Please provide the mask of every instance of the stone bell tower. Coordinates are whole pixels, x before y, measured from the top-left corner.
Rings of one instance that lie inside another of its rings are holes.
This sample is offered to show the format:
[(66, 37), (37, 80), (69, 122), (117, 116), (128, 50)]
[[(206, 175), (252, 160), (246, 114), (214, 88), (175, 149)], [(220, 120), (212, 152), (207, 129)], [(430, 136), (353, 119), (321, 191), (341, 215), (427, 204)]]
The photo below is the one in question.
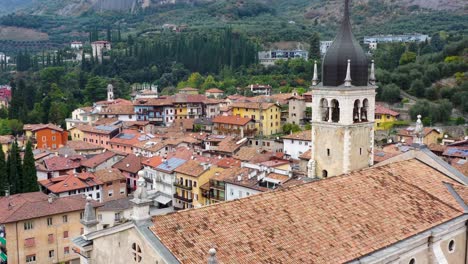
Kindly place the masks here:
[(312, 94), (312, 152), (308, 167), (308, 176), (323, 178), (338, 175), (373, 165), (374, 139), (374, 120), (376, 87), (375, 85), (374, 66), (372, 62), (370, 75), (368, 60), (362, 48), (354, 37), (351, 29), (349, 7), (349, 0), (345, 0), (344, 16), (338, 34), (324, 57), (322, 65), (322, 82), (314, 81), (311, 88)]
[(107, 101), (113, 101), (114, 99), (113, 85), (112, 84), (108, 84), (107, 89)]

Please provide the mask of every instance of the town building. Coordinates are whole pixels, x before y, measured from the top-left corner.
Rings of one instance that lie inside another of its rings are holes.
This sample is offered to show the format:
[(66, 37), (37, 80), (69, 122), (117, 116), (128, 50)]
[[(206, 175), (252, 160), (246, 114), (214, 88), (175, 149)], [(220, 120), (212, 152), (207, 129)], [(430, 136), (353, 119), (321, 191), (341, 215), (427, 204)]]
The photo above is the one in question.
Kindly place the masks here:
[(0, 135), (0, 142), (2, 149), (4, 153), (8, 153), (11, 148), (11, 146), (15, 139), (14, 136), (10, 135)]
[(257, 130), (255, 127), (255, 123), (250, 117), (228, 116), (218, 116), (213, 119), (213, 134), (218, 135), (222, 135), (237, 136), (242, 138), (245, 137), (252, 137), (256, 135)]
[(125, 129), (120, 133), (108, 141), (111, 150), (125, 153), (129, 154), (133, 154), (133, 147), (136, 143), (146, 141), (150, 139), (154, 138), (154, 136), (150, 134), (139, 133), (141, 132), (134, 130), (129, 129)]
[(221, 173), (224, 169), (211, 167), (211, 164), (203, 163), (194, 160), (190, 160), (175, 169), (176, 175), (176, 180), (174, 184), (176, 191), (174, 195), (174, 207), (183, 209), (199, 207), (205, 204), (200, 187), (201, 186), (209, 181), (209, 179), (217, 173)]
[(308, 52), (304, 50), (271, 50), (267, 51), (262, 51), (258, 52), (258, 56), (260, 64), (267, 66), (275, 65), (275, 62), (279, 60), (287, 60), (296, 58), (300, 58), (306, 60), (308, 60)]
[(93, 57), (98, 59), (99, 62), (102, 62), (103, 58), (108, 56), (108, 53), (111, 49), (111, 43), (107, 41), (96, 41), (91, 43), (92, 51), (93, 54), (92, 55)]
[(214, 127), (213, 119), (208, 117), (200, 117), (202, 118), (195, 119), (193, 125), (193, 130), (197, 132), (199, 131), (211, 133), (213, 132), (213, 125)]
[(96, 214), (98, 222), (97, 227), (98, 230), (105, 229), (125, 223), (131, 219), (132, 209), (130, 201), (130, 198), (127, 197), (105, 202), (103, 205), (97, 208)]
[(66, 156), (51, 156), (46, 153), (48, 157), (44, 158), (41, 163), (37, 164), (36, 169), (37, 167), (37, 174), (38, 180), (55, 178), (61, 176), (67, 175), (71, 173), (77, 173), (81, 172), (81, 164), (86, 158), (80, 155)]
[(252, 84), (246, 87), (245, 88), (245, 89), (251, 92), (254, 96), (259, 95), (268, 95), (266, 96), (272, 95), (272, 88), (270, 85), (256, 84)]
[(332, 45), (333, 41), (320, 41), (320, 52), (323, 57), (326, 53), (329, 47)]
[(208, 99), (204, 101), (205, 109), (205, 117), (212, 118), (216, 117), (216, 116), (220, 115), (220, 100), (214, 99)]
[(344, 16), (337, 36), (324, 57), (322, 65), (322, 81), (318, 84), (317, 72), (314, 66), (313, 83), (311, 87), (312, 97), (312, 153), (309, 167), (308, 176), (312, 178), (324, 178), (350, 172), (359, 169), (365, 168), (373, 164), (374, 148), (374, 117), (376, 88), (375, 81), (374, 64), (371, 65), (371, 71), (369, 75), (369, 64), (365, 52), (354, 37), (352, 33), (348, 6), (346, 5)]
[(138, 173), (143, 167), (141, 163), (141, 157), (139, 157), (133, 154), (130, 154), (126, 156), (126, 157), (115, 164), (112, 167), (120, 170), (125, 176), (127, 180), (127, 188), (129, 189), (129, 193), (131, 190), (135, 190), (137, 186), (136, 183), (138, 179)]
[(104, 150), (104, 148), (91, 143), (86, 142), (79, 140), (72, 140), (67, 142), (67, 145), (62, 148), (68, 148), (75, 152), (75, 154), (84, 155), (93, 155), (102, 153)]
[(78, 50), (83, 48), (83, 43), (80, 41), (72, 41), (70, 45), (71, 49), (75, 49)]
[(205, 91), (205, 96), (208, 97), (212, 97), (217, 99), (225, 97), (224, 96), (224, 91), (217, 88), (212, 88)]
[(16, 194), (10, 196), (0, 197), (0, 229), (6, 235), (0, 239), (0, 243), (5, 242), (1, 253), (9, 263), (16, 263), (20, 264), (33, 263), (41, 264), (58, 263), (70, 263), (74, 264), (79, 263), (79, 255), (72, 250), (73, 245), (71, 239), (82, 234), (83, 229), (80, 220), (83, 214), (86, 199), (78, 196), (59, 198), (39, 192), (34, 192), (30, 193)]
[(27, 139), (32, 141), (34, 144), (34, 148), (49, 149), (55, 150), (67, 144), (68, 136), (68, 132), (57, 126), (52, 124), (24, 124), (23, 129)]
[(172, 98), (160, 97), (159, 98), (137, 99), (134, 101), (135, 112), (137, 116), (137, 120), (142, 121), (148, 121), (155, 125), (164, 125), (169, 126), (175, 119), (176, 111), (173, 106)]
[(123, 154), (119, 154), (115, 152), (111, 151), (105, 151), (105, 152), (95, 155), (84, 161), (80, 163), (84, 170), (91, 172), (94, 172), (100, 170), (113, 168), (111, 167), (125, 157)]
[[(422, 143), (428, 146), (432, 144), (437, 144), (439, 140), (441, 140), (443, 136), (441, 132), (437, 129), (428, 127), (424, 127), (422, 133), (422, 138), (423, 142)], [(414, 142), (414, 135), (416, 131), (417, 127), (415, 127), (411, 126), (404, 129), (399, 130), (397, 133), (397, 140), (407, 145), (411, 145), (417, 142)]]
[(102, 188), (103, 182), (96, 178), (94, 174), (90, 172), (82, 172), (80, 173), (71, 173), (67, 175), (38, 181), (40, 185), (43, 192), (47, 194), (52, 194), (58, 197), (64, 197), (76, 195), (83, 196), (88, 196), (97, 201), (103, 201), (102, 196)]
[(387, 130), (392, 128), (393, 127), (393, 123), (398, 120), (399, 114), (398, 112), (394, 111), (383, 106), (379, 104), (377, 104), (375, 108), (375, 130)]
[(429, 40), (430, 39), (428, 35), (422, 34), (405, 34), (401, 35), (383, 35), (369, 36), (365, 36), (363, 39), (364, 44), (379, 43), (399, 43), (420, 42), (425, 42)]
[(290, 134), (282, 137), (283, 141), (283, 151), (284, 155), (293, 159), (298, 159), (304, 153), (311, 149), (311, 142), (312, 134), (311, 130), (307, 130), (299, 132)]
[[(159, 204), (159, 207), (172, 206), (173, 204), (173, 198), (176, 193), (174, 184), (176, 181), (176, 174), (175, 170), (182, 165), (188, 160), (179, 158), (173, 157), (166, 160), (163, 160), (162, 163), (155, 168), (150, 170), (145, 171), (145, 176), (154, 181), (153, 188), (156, 192), (156, 200)], [(165, 198), (171, 198), (169, 200)]]
[(101, 194), (101, 201), (105, 203), (109, 201), (122, 199), (127, 197), (127, 191), (126, 178), (119, 170), (114, 168), (104, 169), (98, 170), (93, 173), (96, 180), (102, 182)]
[(270, 136), (268, 135), (276, 134), (281, 132), (281, 108), (277, 104), (273, 103), (267, 103), (259, 102), (261, 103), (252, 102), (244, 103), (238, 102), (231, 105), (233, 114), (234, 116), (243, 117), (250, 117), (255, 123), (255, 127), (257, 130), (257, 135)]
[(82, 125), (77, 127), (83, 134), (83, 141), (95, 144), (104, 148), (109, 149), (111, 148), (109, 141), (120, 133), (120, 128), (116, 126), (102, 125), (94, 126)]
[(196, 95), (198, 94), (198, 89), (193, 88), (189, 87), (185, 87), (187, 88), (183, 88), (178, 91), (179, 94), (183, 94)]
[(288, 116), (285, 121), (287, 121), (287, 123), (299, 125), (304, 125), (308, 123), (310, 123), (312, 111), (310, 106), (307, 105), (311, 104), (311, 99), (310, 101), (306, 99), (306, 97), (295, 95), (288, 100)]

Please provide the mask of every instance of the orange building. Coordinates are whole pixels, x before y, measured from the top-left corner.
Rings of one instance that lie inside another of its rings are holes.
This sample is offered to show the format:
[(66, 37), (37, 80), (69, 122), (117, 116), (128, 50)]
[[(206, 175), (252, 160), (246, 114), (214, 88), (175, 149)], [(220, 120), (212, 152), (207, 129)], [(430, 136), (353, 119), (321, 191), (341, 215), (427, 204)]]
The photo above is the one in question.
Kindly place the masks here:
[(35, 148), (50, 149), (54, 150), (66, 145), (68, 138), (68, 132), (57, 126), (52, 124), (26, 124), (23, 128), (28, 139), (35, 143)]

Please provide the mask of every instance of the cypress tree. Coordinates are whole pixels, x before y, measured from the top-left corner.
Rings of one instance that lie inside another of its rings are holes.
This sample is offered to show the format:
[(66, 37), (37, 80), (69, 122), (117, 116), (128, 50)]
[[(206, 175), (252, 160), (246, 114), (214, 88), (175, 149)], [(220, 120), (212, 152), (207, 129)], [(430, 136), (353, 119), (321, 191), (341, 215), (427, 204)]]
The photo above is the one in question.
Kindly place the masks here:
[(34, 192), (39, 190), (37, 180), (37, 174), (35, 164), (34, 155), (32, 149), (32, 145), (30, 141), (29, 140), (26, 146), (25, 152), (23, 160), (22, 172), (25, 183), (24, 187), (23, 192)]
[(309, 59), (320, 60), (321, 55), (320, 52), (320, 38), (318, 33), (316, 31), (312, 36), (309, 41), (310, 46), (309, 51)]
[(12, 144), (12, 146), (8, 156), (7, 164), (8, 174), (8, 181), (10, 185), (10, 194), (12, 195), (18, 193), (17, 188), (18, 190), (18, 181), (17, 172), (16, 159), (16, 155), (13, 153), (16, 151), (15, 144)]
[(5, 155), (3, 151), (3, 148), (0, 148), (0, 196), (4, 196), (5, 194), (5, 190), (8, 190), (8, 185), (9, 185), (8, 181), (8, 177), (5, 159)]

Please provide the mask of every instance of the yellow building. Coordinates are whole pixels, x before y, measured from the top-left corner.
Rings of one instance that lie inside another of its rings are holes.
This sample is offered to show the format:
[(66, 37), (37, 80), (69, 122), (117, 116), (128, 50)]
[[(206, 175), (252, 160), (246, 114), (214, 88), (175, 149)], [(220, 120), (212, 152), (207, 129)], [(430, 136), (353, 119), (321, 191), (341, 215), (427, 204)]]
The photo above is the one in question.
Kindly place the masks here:
[(6, 247), (6, 256), (9, 263), (21, 264), (32, 263), (38, 264), (61, 263), (79, 263), (79, 255), (72, 250), (73, 245), (71, 239), (82, 234), (82, 226), (80, 222), (86, 201), (81, 195), (59, 198), (52, 198), (41, 192), (18, 194), (6, 197), (0, 197), (0, 208), (12, 208), (6, 209), (0, 214), (0, 227), (3, 225), (5, 233)]
[(250, 102), (232, 103), (232, 112), (234, 116), (245, 117), (249, 117), (254, 120), (258, 135), (261, 133), (265, 136), (276, 134), (281, 132), (281, 109), (279, 105), (272, 103)]
[(9, 151), (14, 140), (14, 137), (10, 135), (6, 135), (4, 136), (0, 136), (0, 143), (2, 147), (3, 152), (6, 153)]
[(73, 127), (70, 129), (68, 131), (72, 141), (83, 141), (84, 136), (84, 132), (79, 128), (82, 126), (75, 126), (77, 127)]
[(176, 169), (176, 183), (174, 184), (176, 188), (176, 193), (174, 196), (175, 200), (174, 207), (186, 209), (187, 208), (199, 207), (205, 204), (205, 197), (203, 197), (200, 187), (208, 182), (217, 173), (221, 173), (224, 169), (216, 167), (213, 167), (209, 164), (199, 162), (195, 160), (190, 160)]
[(375, 130), (387, 130), (392, 128), (394, 122), (398, 120), (399, 113), (385, 107), (377, 104), (375, 108)]

